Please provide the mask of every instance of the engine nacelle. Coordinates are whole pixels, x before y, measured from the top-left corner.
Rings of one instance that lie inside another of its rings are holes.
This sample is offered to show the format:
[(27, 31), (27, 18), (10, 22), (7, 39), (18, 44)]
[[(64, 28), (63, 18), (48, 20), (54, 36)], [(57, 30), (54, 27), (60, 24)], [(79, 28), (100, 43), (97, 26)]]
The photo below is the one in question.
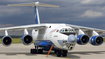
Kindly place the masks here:
[(3, 45), (6, 46), (7, 46), (11, 45), (12, 41), (12, 38), (9, 36), (4, 36), (1, 40)]
[(77, 36), (78, 40), (77, 38), (77, 43), (81, 45), (87, 44), (89, 42), (89, 38), (88, 35), (82, 34)]
[(100, 36), (94, 36), (90, 39), (90, 43), (93, 45), (101, 45), (103, 42), (103, 38)]
[(30, 45), (33, 41), (33, 39), (31, 35), (25, 34), (27, 35), (23, 35), (21, 39), (21, 42), (25, 45)]

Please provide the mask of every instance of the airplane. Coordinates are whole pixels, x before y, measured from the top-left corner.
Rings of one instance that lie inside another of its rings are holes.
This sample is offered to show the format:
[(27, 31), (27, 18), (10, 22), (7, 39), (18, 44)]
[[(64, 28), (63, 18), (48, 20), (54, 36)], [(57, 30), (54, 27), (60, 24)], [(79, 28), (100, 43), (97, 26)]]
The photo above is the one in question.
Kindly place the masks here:
[[(104, 33), (105, 33), (105, 30), (93, 28), (81, 26), (74, 25), (62, 23), (40, 23), (39, 13), (38, 12), (38, 8), (39, 6), (48, 7), (58, 7), (60, 6), (47, 4), (36, 2), (32, 3), (28, 3), (16, 4), (10, 4), (7, 6), (30, 6), (34, 7), (35, 11), (35, 23), (37, 24), (28, 25), (18, 26), (12, 27), (0, 28), (0, 31), (5, 31), (5, 35), (4, 36), (1, 40), (3, 45), (6, 46), (10, 46), (12, 42), (12, 38), (13, 37), (9, 36), (8, 31), (18, 31), (16, 30), (24, 31), (24, 35), (22, 36), (21, 41), (24, 45), (30, 45), (33, 41), (34, 39), (35, 41), (34, 45), (35, 47), (34, 49), (30, 49), (30, 53), (35, 54), (43, 54), (44, 49), (46, 51), (52, 50), (56, 53), (57, 57), (66, 57), (68, 52), (69, 51), (73, 50), (76, 44), (83, 45), (87, 44), (88, 43), (93, 44), (91, 45), (97, 46), (101, 45), (103, 43), (103, 39), (102, 36), (98, 35)], [(32, 30), (32, 35), (28, 33), (28, 30)]]

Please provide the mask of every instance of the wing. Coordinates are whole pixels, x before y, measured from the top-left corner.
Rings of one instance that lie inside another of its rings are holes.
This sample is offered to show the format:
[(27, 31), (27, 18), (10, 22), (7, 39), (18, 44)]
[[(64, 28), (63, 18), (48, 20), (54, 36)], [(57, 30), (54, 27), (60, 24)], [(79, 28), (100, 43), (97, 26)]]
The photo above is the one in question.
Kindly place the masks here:
[(12, 27), (0, 28), (0, 31), (5, 31), (5, 30), (9, 31), (13, 30), (13, 31), (17, 30), (21, 30), (28, 29), (26, 30), (38, 29), (42, 29), (46, 28), (46, 26), (41, 24), (34, 24), (30, 25), (18, 26)]
[(93, 28), (81, 26), (74, 25), (68, 24), (66, 24), (66, 25), (71, 27), (75, 29), (81, 29), (82, 30), (90, 36), (90, 34), (93, 34), (90, 32), (95, 31), (99, 34), (105, 33), (105, 30)]
[(39, 24), (32, 24), (34, 25), (30, 25), (20, 26), (12, 27), (0, 28), (0, 31), (5, 31), (5, 36), (3, 36), (1, 40), (2, 40), (2, 44), (6, 46), (9, 46), (12, 42), (12, 38), (8, 35), (8, 31), (14, 30), (12, 31), (21, 30), (23, 31), (24, 29), (24, 34), (21, 39), (21, 42), (25, 45), (30, 45), (33, 41), (33, 39), (31, 35), (30, 36), (27, 30), (31, 30), (35, 29), (39, 30), (37, 29), (42, 30), (46, 28), (46, 26), (45, 25)]

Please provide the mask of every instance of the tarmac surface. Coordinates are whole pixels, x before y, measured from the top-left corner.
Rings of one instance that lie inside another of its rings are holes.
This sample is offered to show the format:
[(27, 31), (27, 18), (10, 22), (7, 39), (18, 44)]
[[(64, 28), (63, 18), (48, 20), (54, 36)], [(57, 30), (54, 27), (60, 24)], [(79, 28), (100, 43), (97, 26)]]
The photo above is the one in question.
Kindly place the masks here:
[(76, 44), (75, 48), (71, 51), (69, 51), (67, 57), (56, 57), (56, 54), (54, 54), (53, 50), (47, 58), (46, 56), (48, 52), (44, 51), (44, 54), (30, 54), (30, 49), (35, 47), (34, 46), (33, 44), (32, 44), (28, 46), (26, 46), (22, 44), (13, 44), (8, 47), (4, 46), (1, 44), (0, 45), (0, 59), (105, 59), (105, 43), (103, 43), (103, 44), (99, 46), (94, 46), (90, 44), (82, 45), (80, 45)]

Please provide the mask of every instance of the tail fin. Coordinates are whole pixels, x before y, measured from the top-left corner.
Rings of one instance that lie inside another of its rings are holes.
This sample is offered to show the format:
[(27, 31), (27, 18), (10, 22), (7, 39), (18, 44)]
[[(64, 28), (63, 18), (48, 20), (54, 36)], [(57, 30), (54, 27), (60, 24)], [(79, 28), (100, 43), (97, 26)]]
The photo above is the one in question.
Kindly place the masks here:
[(38, 6), (51, 7), (59, 7), (59, 6), (47, 4), (39, 3), (40, 2), (36, 2), (34, 3), (30, 3), (18, 4), (10, 4), (6, 6), (33, 6), (35, 9), (35, 20), (36, 24), (40, 24), (40, 20), (38, 10)]

